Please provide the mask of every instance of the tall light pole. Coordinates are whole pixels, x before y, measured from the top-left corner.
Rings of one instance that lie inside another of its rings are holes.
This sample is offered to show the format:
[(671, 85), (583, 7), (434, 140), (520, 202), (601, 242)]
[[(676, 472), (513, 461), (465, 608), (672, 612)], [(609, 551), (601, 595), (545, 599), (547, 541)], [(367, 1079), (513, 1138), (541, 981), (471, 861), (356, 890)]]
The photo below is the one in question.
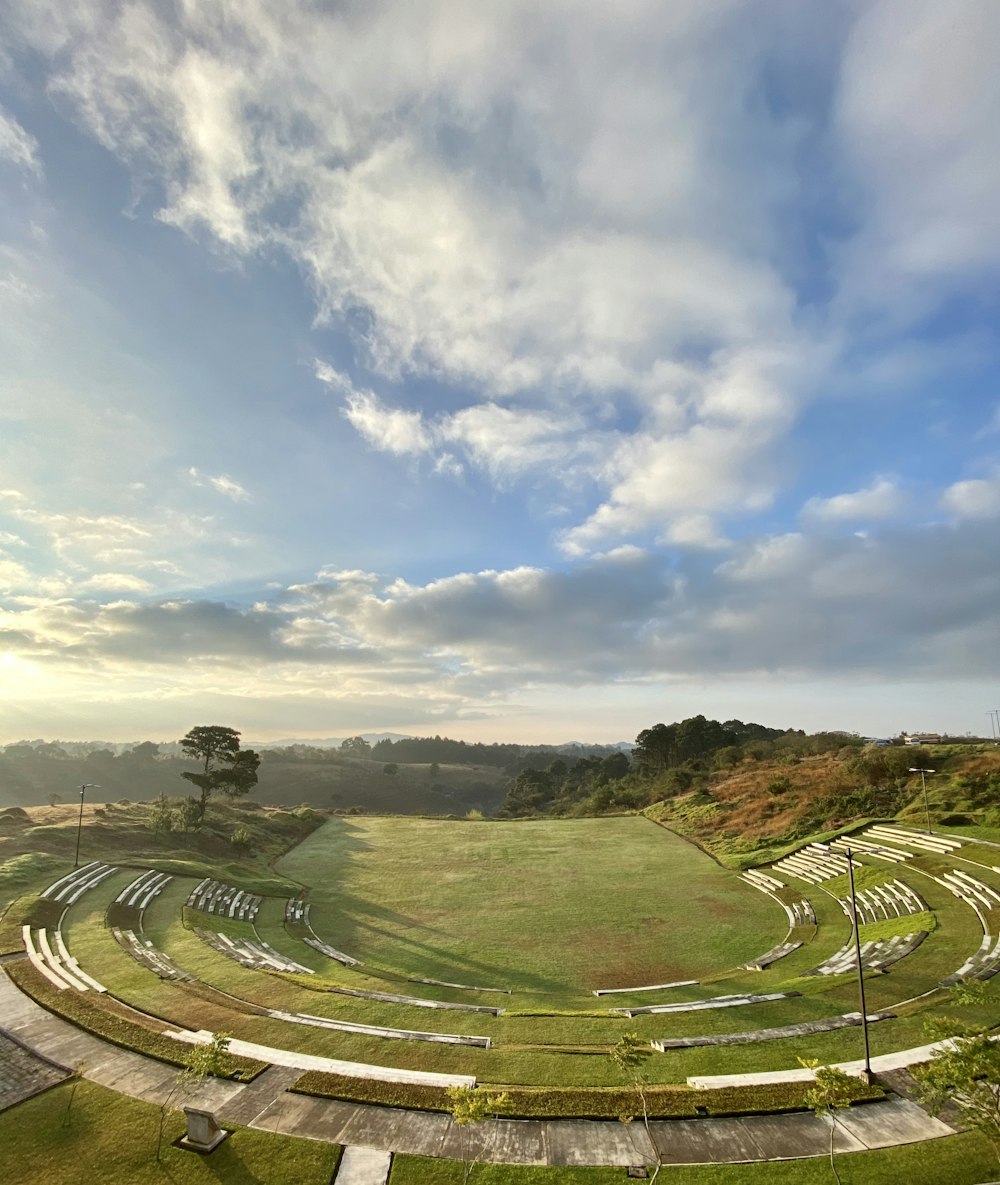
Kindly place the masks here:
[(78, 825), (78, 831), (76, 845), (76, 852), (74, 865), (74, 869), (79, 868), (79, 860), (85, 792), (87, 788), (101, 788), (96, 784), (84, 784), (79, 787), (80, 803)]
[(925, 775), (929, 773), (933, 773), (937, 770), (927, 768), (911, 767), (908, 772), (919, 772), (921, 776), (923, 800), (925, 809), (926, 831), (928, 835), (932, 834), (926, 788)]
[(857, 909), (853, 872), (853, 853), (848, 845), (845, 849), (848, 867), (851, 907), (860, 1003), (861, 1026), (863, 1035), (864, 1057), (863, 1077), (866, 1084), (871, 1084), (872, 1078), (866, 1006)]

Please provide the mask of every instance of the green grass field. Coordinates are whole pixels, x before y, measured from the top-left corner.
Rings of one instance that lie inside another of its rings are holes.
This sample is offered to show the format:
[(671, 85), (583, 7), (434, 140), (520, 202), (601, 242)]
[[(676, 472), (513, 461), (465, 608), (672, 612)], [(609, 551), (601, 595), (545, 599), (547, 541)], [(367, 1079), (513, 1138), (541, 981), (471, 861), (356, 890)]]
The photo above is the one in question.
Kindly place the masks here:
[(277, 873), (311, 886), (312, 925), (330, 944), (366, 962), (402, 974), (545, 994), (575, 993), (601, 987), (635, 986), (702, 977), (754, 957), (784, 937), (785, 921), (777, 907), (691, 845), (643, 818), (476, 823), (404, 819), (333, 819), (276, 863)]

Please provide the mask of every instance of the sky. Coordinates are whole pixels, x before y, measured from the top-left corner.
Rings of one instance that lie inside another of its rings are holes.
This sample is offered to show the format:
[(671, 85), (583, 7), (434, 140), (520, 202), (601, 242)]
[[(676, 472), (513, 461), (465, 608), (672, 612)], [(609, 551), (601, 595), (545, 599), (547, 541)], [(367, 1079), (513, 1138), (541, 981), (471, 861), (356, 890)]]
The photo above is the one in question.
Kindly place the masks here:
[(609, 6), (550, 0), (414, 0), (410, 3), (234, 0), (7, 0), (0, 28), (0, 737), (173, 739), (198, 723), (224, 723), (260, 740), (379, 731), (527, 742), (626, 741), (651, 724), (695, 715), (882, 736), (915, 729), (989, 735), (1000, 657), (1000, 6), (993, 0), (844, 0), (807, 6), (788, 0), (624, 0)]

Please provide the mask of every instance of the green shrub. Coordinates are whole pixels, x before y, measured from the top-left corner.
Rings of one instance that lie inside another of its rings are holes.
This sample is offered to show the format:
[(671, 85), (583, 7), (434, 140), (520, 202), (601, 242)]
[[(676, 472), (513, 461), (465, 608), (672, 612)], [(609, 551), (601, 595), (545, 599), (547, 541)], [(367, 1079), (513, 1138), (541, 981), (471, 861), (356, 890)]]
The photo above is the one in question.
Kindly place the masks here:
[[(800, 1082), (701, 1091), (681, 1085), (649, 1085), (644, 1088), (649, 1117), (691, 1117), (706, 1113), (718, 1116), (808, 1110), (805, 1098), (812, 1083)], [(528, 1087), (480, 1083), (490, 1090), (502, 1091), (507, 1097), (504, 1115), (517, 1118), (571, 1118), (612, 1119), (634, 1114), (640, 1105), (634, 1087)], [(411, 1084), (389, 1083), (312, 1071), (303, 1074), (291, 1087), (292, 1092), (343, 1100), (447, 1113), (452, 1109), (446, 1088)], [(859, 1080), (853, 1080), (853, 1103), (884, 1098), (884, 1092), (879, 1085), (868, 1086)]]

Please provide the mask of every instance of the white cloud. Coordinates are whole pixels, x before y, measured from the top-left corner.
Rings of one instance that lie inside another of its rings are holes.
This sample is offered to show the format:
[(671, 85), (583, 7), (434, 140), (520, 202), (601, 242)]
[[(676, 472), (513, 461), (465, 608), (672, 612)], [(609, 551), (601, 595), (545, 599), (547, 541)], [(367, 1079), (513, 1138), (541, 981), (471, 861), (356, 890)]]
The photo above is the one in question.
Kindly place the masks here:
[(95, 575), (82, 582), (80, 589), (97, 592), (112, 591), (122, 593), (132, 593), (137, 594), (150, 593), (154, 591), (153, 586), (147, 581), (133, 574), (109, 572), (102, 572)]
[(953, 484), (943, 493), (942, 500), (945, 507), (961, 518), (990, 518), (1000, 516), (1000, 475), (987, 479), (968, 479)]
[(0, 106), (0, 159), (5, 159), (27, 172), (38, 175), (41, 173), (41, 163), (38, 155), (39, 147), (37, 141), (6, 111)]
[(814, 520), (833, 522), (850, 522), (888, 519), (898, 515), (906, 505), (904, 494), (893, 481), (883, 478), (870, 487), (856, 491), (824, 498), (814, 497), (803, 506), (803, 515)]
[(431, 437), (425, 427), (420, 413), (385, 407), (372, 392), (354, 392), (349, 396), (344, 414), (353, 427), (374, 447), (398, 455), (419, 454), (427, 452), (431, 447)]
[(190, 467), (187, 473), (194, 485), (201, 487), (207, 486), (226, 497), (237, 502), (250, 501), (250, 494), (241, 484), (225, 474), (215, 475), (203, 474), (196, 467)]
[(864, 226), (849, 250), (849, 281), (852, 299), (861, 301), (867, 289), (869, 307), (890, 315), (901, 307), (917, 311), (928, 297), (926, 283), (933, 279), (937, 294), (1000, 262), (1000, 210), (995, 196), (1000, 186), (1000, 156), (996, 132), (1000, 122), (1000, 88), (993, 49), (1000, 38), (1000, 7), (971, 0), (942, 5), (933, 0), (879, 0), (862, 8), (844, 53), (838, 101), (838, 126), (845, 150), (855, 163), (857, 183), (866, 199)]

